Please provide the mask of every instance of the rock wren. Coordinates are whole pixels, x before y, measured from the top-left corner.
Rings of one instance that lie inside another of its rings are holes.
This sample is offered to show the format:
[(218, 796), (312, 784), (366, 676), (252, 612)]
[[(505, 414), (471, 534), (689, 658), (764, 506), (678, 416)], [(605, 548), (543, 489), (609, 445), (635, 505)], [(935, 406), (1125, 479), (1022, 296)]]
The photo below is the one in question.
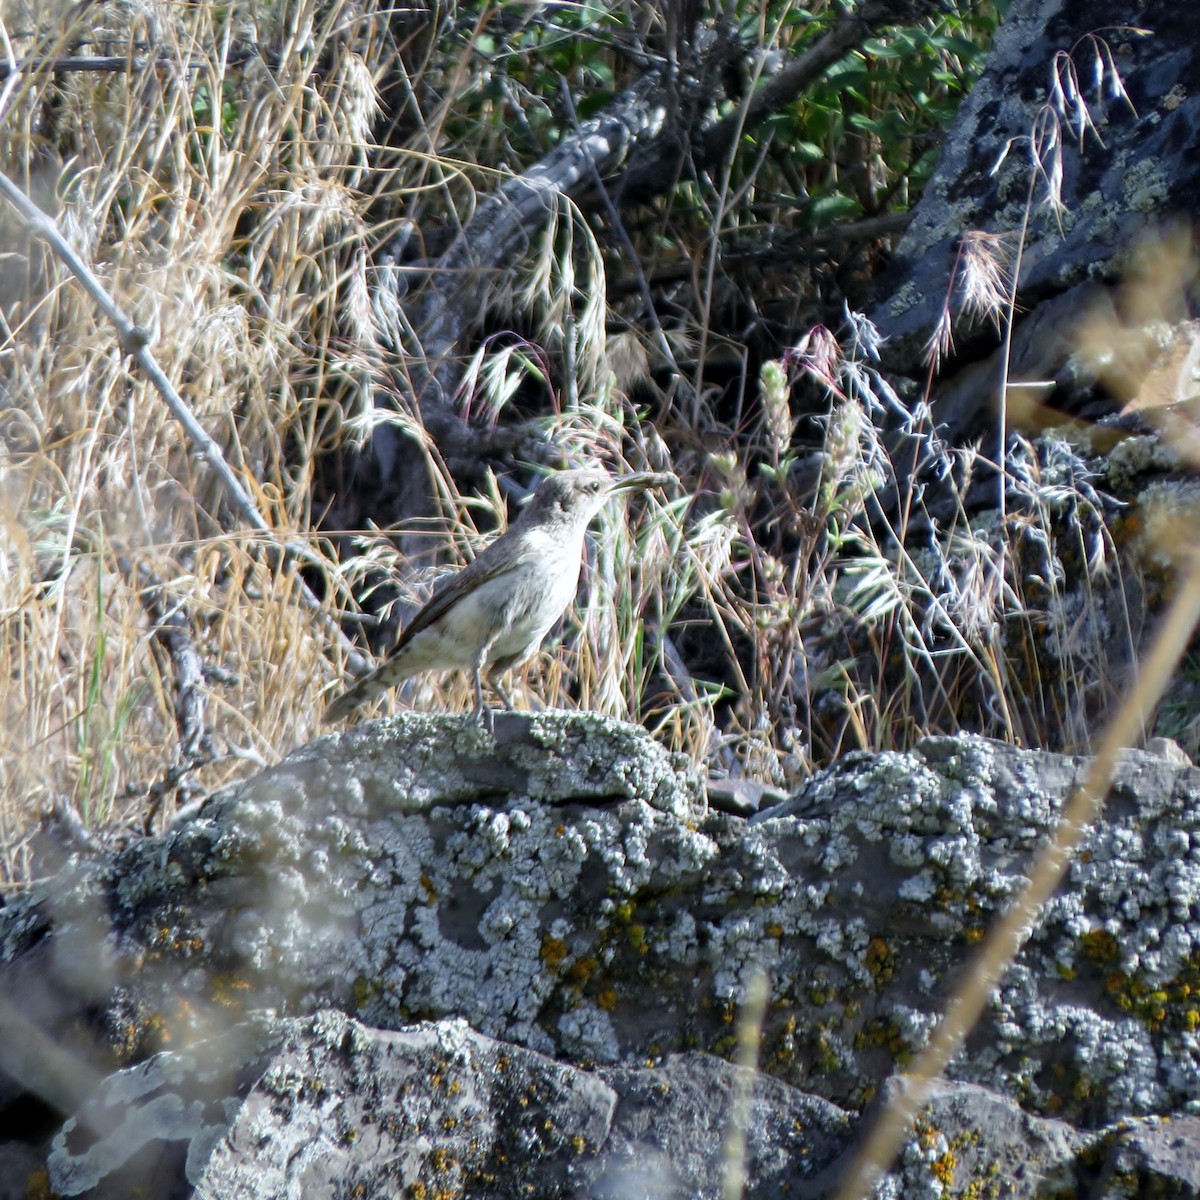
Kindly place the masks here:
[(590, 522), (609, 498), (664, 483), (670, 477), (641, 472), (615, 479), (597, 468), (560, 471), (545, 478), (519, 518), (464, 569), (441, 584), (404, 630), (384, 661), (328, 706), (323, 721), (336, 722), (412, 675), (435, 670), (469, 670), (473, 673), (477, 714), (484, 714), (483, 675), (511, 711), (512, 705), (497, 677), (528, 660), (577, 593), (585, 533)]

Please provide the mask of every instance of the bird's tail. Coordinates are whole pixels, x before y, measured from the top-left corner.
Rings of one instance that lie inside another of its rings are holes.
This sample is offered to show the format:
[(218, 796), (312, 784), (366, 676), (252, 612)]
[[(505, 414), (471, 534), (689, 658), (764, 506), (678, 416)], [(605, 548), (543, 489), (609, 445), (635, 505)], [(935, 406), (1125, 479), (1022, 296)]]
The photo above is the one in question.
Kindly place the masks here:
[(361, 707), (387, 693), (390, 685), (380, 680), (380, 673), (378, 669), (371, 671), (360, 679), (326, 708), (322, 718), (323, 723), (332, 724), (345, 718)]

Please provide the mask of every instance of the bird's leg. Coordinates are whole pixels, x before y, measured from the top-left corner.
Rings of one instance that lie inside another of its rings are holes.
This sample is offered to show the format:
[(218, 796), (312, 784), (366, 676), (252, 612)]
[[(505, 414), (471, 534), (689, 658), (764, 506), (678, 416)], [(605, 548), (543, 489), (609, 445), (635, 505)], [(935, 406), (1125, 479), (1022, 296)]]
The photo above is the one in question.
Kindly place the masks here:
[(490, 685), (501, 699), (507, 711), (511, 712), (515, 712), (515, 707), (509, 695), (501, 685), (500, 680), (501, 670), (495, 669), (488, 673), (488, 681)]
[[(484, 664), (487, 660), (491, 646), (490, 642), (481, 647), (476, 657), (473, 666), (473, 676), (475, 695), (475, 714), (481, 725), (494, 737), (494, 713), (485, 705), (483, 681)], [(489, 682), (491, 677), (489, 672)]]
[(473, 671), (473, 675), (475, 698), (475, 714), (482, 721), (485, 715), (485, 706), (483, 688), (482, 665), (476, 665)]

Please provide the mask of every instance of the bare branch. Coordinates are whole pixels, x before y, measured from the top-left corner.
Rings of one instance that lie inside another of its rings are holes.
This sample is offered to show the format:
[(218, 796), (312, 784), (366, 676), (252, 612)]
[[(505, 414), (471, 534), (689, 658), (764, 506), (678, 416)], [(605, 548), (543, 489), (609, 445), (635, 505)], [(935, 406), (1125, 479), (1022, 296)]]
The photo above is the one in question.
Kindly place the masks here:
[[(204, 69), (211, 64), (203, 60), (193, 60), (182, 64), (172, 59), (149, 57), (135, 57), (128, 54), (115, 55), (75, 55), (44, 59), (23, 59), (12, 61), (0, 61), (0, 80), (19, 75), (83, 73), (119, 73), (140, 74), (149, 69), (159, 68), (175, 72), (181, 69), (191, 71)], [(257, 48), (245, 47), (230, 53), (223, 61), (226, 66), (239, 65), (259, 56)]]

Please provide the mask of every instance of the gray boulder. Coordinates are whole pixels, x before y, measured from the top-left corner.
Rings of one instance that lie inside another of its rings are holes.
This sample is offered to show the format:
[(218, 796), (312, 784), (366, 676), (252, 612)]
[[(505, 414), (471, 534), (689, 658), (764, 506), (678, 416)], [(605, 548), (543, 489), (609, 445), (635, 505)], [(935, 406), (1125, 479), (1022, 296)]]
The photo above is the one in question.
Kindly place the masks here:
[[(931, 739), (910, 753), (849, 757), (752, 822), (703, 810), (701, 787), (644, 734), (599, 718), (501, 716), (494, 740), (457, 718), (401, 717), (309, 745), (248, 782), (216, 795), (193, 820), (107, 860), (85, 865), (0, 915), (0, 996), (51, 1036), (127, 1058), (211, 1033), (252, 1008), (305, 1013), (332, 1006), (382, 1028), (458, 1015), (482, 1033), (561, 1058), (614, 1065), (694, 1048), (727, 1055), (747, 979), (765, 969), (773, 996), (762, 1049), (770, 1074), (856, 1108), (924, 1041), (973, 946), (1020, 886), (1084, 762), (978, 740)], [(1032, 1109), (1098, 1125), (1121, 1116), (1167, 1112), (1200, 1099), (1192, 1045), (1197, 1019), (1196, 905), (1200, 902), (1200, 773), (1145, 754), (1128, 755), (1104, 816), (999, 992), (957, 1076), (1019, 1095)]]
[[(209, 1200), (279, 1200), (300, 1195), (360, 1197), (464, 1195), (486, 1200), (516, 1197), (665, 1198), (719, 1200), (733, 1172), (745, 1197), (821, 1200), (833, 1196), (854, 1147), (859, 1122), (830, 1103), (701, 1053), (672, 1056), (653, 1066), (584, 1070), (478, 1034), (461, 1021), (445, 1021), (393, 1031), (374, 1030), (328, 1009), (304, 1019), (257, 1018), (185, 1051), (167, 1052), (111, 1076), (54, 1140), (49, 1156), (49, 1182), (58, 1196), (121, 1200), (131, 1195), (202, 1196)], [(1012, 1100), (970, 1084), (937, 1084), (894, 1170), (881, 1181), (877, 1195), (911, 1198), (977, 1194), (1015, 1197), (1197, 1194), (1198, 1122), (1132, 1121), (1102, 1132), (1082, 1133), (1063, 1122), (1031, 1116)]]
[[(263, 1057), (253, 1046), (232, 1056), (250, 1075), (225, 1075), (193, 1097), (126, 1120), (119, 1099), (138, 1095), (138, 1062), (160, 1049), (193, 1046), (286, 1014), (345, 1013), (373, 1037), (455, 1017), (483, 1036), (605, 1080), (653, 1142), (655, 1075), (670, 1055), (732, 1055), (747, 982), (765, 970), (771, 989), (759, 1056), (773, 1106), (825, 1104), (860, 1112), (921, 1047), (980, 937), (1018, 889), (1086, 762), (975, 739), (929, 739), (907, 754), (851, 755), (751, 821), (705, 809), (702, 785), (643, 732), (593, 716), (498, 716), (494, 737), (467, 719), (402, 716), (310, 744), (259, 776), (214, 796), (193, 819), (110, 858), (86, 862), (0, 912), (0, 1060), (12, 1099), (25, 1090), (75, 1112), (98, 1078), (128, 1063), (108, 1115), (149, 1140), (219, 1141)], [(1013, 1143), (1029, 1142), (1027, 1118), (1068, 1129), (1043, 1173), (1075, 1170), (1074, 1147), (1124, 1119), (1187, 1114), (1200, 1106), (1195, 1031), (1200, 1022), (1196, 911), (1200, 900), (1200, 771), (1144, 753), (1129, 753), (1098, 823), (951, 1073), (1013, 1113)], [(716, 1085), (694, 1084), (683, 1108), (704, 1145), (726, 1121)], [(929, 1168), (949, 1175), (969, 1158), (948, 1142)], [(795, 1148), (775, 1139), (778, 1170), (796, 1171)], [(825, 1163), (834, 1149), (822, 1140), (801, 1156)], [(113, 1129), (81, 1117), (78, 1126), (104, 1141)], [(59, 1171), (80, 1155), (68, 1138)], [(1165, 1157), (1137, 1151), (1156, 1170)], [(680, 1178), (707, 1170), (697, 1158)], [(52, 1045), (55, 1061), (29, 1048)], [(682, 1171), (683, 1150), (665, 1156)]]

